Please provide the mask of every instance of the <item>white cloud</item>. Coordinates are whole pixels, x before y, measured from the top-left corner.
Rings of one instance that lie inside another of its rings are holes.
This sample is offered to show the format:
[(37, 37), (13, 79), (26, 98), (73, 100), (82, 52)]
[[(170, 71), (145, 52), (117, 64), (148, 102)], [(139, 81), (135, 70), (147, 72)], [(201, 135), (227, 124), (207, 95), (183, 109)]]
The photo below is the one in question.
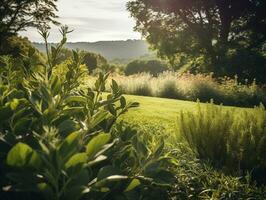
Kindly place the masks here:
[[(69, 35), (69, 41), (73, 42), (80, 41), (92, 41), (115, 40), (140, 39), (140, 34), (133, 31), (134, 22), (132, 18), (129, 17), (129, 13), (126, 9), (126, 2), (129, 0), (59, 0), (58, 5), (58, 11), (59, 21), (63, 24), (69, 25), (68, 26), (75, 31)], [(26, 36), (33, 41), (42, 41), (36, 30), (30, 27), (26, 32), (22, 32), (21, 35)], [(58, 33), (58, 27), (52, 27), (50, 37), (50, 41), (58, 41), (60, 37)]]

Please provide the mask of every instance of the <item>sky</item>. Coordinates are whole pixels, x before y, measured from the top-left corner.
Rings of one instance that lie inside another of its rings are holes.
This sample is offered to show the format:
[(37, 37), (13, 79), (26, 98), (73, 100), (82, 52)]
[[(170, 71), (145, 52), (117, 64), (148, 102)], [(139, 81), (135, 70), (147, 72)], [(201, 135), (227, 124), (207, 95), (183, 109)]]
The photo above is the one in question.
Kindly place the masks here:
[[(135, 23), (133, 18), (131, 18), (129, 13), (126, 9), (126, 2), (129, 0), (59, 0), (57, 4), (59, 12), (57, 13), (59, 17), (58, 21), (61, 23), (70, 27), (70, 29), (74, 29), (74, 32), (70, 33), (68, 37), (69, 42), (91, 42), (100, 41), (117, 40), (138, 39), (142, 39), (139, 33), (132, 31)], [(36, 29), (32, 28), (27, 29), (29, 30), (19, 33), (22, 35), (28, 37), (31, 41), (38, 42), (42, 42), (42, 40), (38, 33)], [(57, 27), (53, 26), (51, 30), (49, 41), (52, 42), (56, 42), (60, 39), (60, 35)]]

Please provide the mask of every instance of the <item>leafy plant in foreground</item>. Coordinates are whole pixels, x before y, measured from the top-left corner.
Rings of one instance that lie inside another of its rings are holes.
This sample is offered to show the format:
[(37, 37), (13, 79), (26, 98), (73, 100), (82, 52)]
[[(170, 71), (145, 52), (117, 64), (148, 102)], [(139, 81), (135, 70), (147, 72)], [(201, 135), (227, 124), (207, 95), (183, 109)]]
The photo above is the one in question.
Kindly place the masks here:
[[(23, 66), (16, 69), (8, 57), (3, 60), (4, 67), (0, 74), (0, 90), (1, 94), (0, 101), (0, 121), (1, 147), (0, 151), (1, 167), (1, 175), (8, 177), (0, 180), (3, 191), (1, 195), (7, 198), (20, 199), (24, 197), (28, 199), (34, 199), (34, 194), (43, 194), (37, 198), (52, 199), (115, 199), (117, 192), (121, 194), (130, 192), (145, 181), (145, 185), (153, 185), (156, 173), (149, 174), (142, 171), (129, 173), (125, 168), (130, 168), (136, 163), (131, 163), (127, 166), (117, 163), (113, 154), (117, 154), (122, 157), (126, 155), (122, 150), (123, 146), (119, 138), (112, 136), (111, 131), (116, 119), (130, 108), (138, 105), (134, 103), (127, 103), (125, 98), (121, 94), (121, 89), (114, 80), (111, 84), (111, 91), (105, 100), (102, 95), (108, 76), (100, 73), (93, 90), (89, 88), (85, 90), (79, 88), (79, 78), (85, 73), (80, 68), (82, 57), (74, 50), (71, 62), (67, 66), (66, 75), (58, 76), (52, 72), (57, 66), (57, 59), (63, 46), (66, 42), (66, 36), (69, 32), (66, 26), (61, 31), (63, 38), (59, 44), (53, 47), (49, 48), (47, 44), (48, 32), (44, 31), (41, 33), (46, 43), (47, 63), (42, 64), (42, 68), (38, 69), (31, 65), (31, 56), (35, 50), (30, 51), (23, 62)], [(134, 139), (132, 144), (138, 144), (138, 139)], [(131, 199), (124, 195), (123, 199)], [(161, 155), (160, 151), (157, 156)]]

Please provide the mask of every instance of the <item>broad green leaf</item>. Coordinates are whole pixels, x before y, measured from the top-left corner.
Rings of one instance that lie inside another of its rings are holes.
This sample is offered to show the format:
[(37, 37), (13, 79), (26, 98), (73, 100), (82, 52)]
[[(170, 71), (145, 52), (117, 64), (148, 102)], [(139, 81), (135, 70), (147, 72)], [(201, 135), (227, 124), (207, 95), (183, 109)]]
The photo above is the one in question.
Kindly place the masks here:
[(127, 192), (132, 190), (141, 184), (141, 182), (137, 179), (133, 179), (126, 189), (125, 188), (124, 192)]
[(90, 159), (93, 158), (94, 155), (103, 148), (104, 145), (108, 143), (111, 137), (111, 136), (112, 135), (103, 133), (101, 134), (100, 134), (92, 138), (86, 146), (86, 152), (88, 156)]
[(77, 132), (75, 132), (71, 134), (64, 140), (59, 149), (59, 152), (63, 159), (68, 160), (68, 158), (72, 156), (74, 154), (79, 151), (81, 144), (81, 133)]
[(7, 164), (13, 167), (23, 168), (24, 167), (32, 167), (37, 168), (40, 166), (41, 162), (41, 160), (39, 156), (36, 151), (34, 151), (31, 147), (26, 144), (22, 143), (17, 143), (9, 152), (7, 156)]
[(88, 127), (89, 129), (93, 129), (94, 128), (104, 120), (105, 120), (107, 116), (109, 113), (106, 111), (102, 111), (102, 110), (100, 111), (93, 116), (88, 122)]
[(78, 164), (85, 163), (87, 162), (88, 157), (86, 153), (78, 153), (74, 155), (67, 161), (67, 163), (65, 165), (66, 168), (69, 168), (74, 166)]

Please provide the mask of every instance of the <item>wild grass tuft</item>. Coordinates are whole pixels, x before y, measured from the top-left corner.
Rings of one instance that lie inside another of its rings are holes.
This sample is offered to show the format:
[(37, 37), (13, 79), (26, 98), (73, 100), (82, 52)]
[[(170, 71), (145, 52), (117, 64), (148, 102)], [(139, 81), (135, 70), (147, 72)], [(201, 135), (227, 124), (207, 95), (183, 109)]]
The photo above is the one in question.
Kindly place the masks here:
[(266, 156), (265, 152), (266, 144), (266, 112), (263, 106), (261, 106), (252, 110), (236, 112), (235, 110), (225, 108), (221, 106), (216, 106), (211, 103), (204, 107), (198, 105), (197, 112), (181, 112), (178, 118), (178, 126), (181, 135), (196, 154), (198, 158), (204, 160), (209, 163), (214, 167), (235, 175), (244, 175), (247, 173), (251, 173), (253, 178), (259, 182), (265, 182), (266, 174)]

